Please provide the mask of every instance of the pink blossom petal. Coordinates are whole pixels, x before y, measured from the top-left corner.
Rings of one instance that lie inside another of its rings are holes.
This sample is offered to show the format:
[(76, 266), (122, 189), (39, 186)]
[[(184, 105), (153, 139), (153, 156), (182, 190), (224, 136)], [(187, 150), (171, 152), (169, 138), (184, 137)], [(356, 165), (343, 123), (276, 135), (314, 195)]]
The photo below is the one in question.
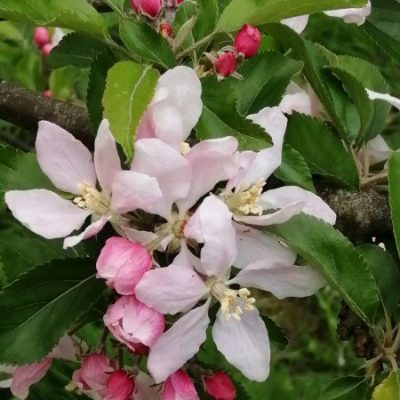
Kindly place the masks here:
[(172, 265), (166, 268), (160, 268), (149, 271), (145, 274), (137, 286), (135, 291), (137, 298), (149, 307), (153, 308), (164, 314), (175, 314), (184, 310), (189, 309), (196, 305), (202, 297), (206, 295), (208, 290), (202, 279), (193, 269), (186, 266)]
[(160, 396), (160, 400), (199, 400), (199, 397), (195, 388), (193, 381), (185, 371), (179, 370), (170, 376), (166, 381), (163, 386)]
[(212, 331), (213, 338), (218, 349), (225, 357), (229, 363), (238, 369), (249, 379), (261, 382), (265, 381), (269, 374), (270, 354), (270, 348), (268, 334), (266, 327), (257, 310), (255, 309), (251, 311), (245, 310), (241, 317), (240, 321), (230, 317), (229, 321), (225, 321), (221, 311), (218, 312)]
[(29, 394), (29, 390), (30, 386), (38, 382), (46, 375), (52, 364), (52, 358), (44, 358), (42, 361), (29, 365), (22, 366), (17, 368), (13, 374), (12, 383), (10, 389), (12, 394), (19, 399), (23, 400), (27, 398)]
[(91, 211), (79, 208), (70, 201), (64, 199), (52, 192), (44, 189), (35, 189), (23, 191), (10, 191), (5, 194), (5, 200), (14, 217), (30, 230), (37, 234), (49, 239), (65, 237), (73, 231), (79, 229), (83, 224), (85, 220), (91, 213)]
[(100, 126), (95, 140), (94, 163), (97, 175), (100, 185), (103, 190), (109, 197), (111, 193), (114, 174), (121, 170), (121, 163), (119, 158), (115, 141), (111, 133), (109, 123), (107, 120), (103, 120)]
[(179, 369), (192, 357), (196, 354), (202, 344), (206, 339), (206, 330), (210, 321), (208, 316), (208, 312), (210, 301), (207, 301), (204, 305), (192, 310), (179, 319), (169, 330), (162, 335), (150, 350), (148, 361), (148, 368), (156, 383), (162, 382)]
[(232, 265), (237, 255), (236, 242), (236, 233), (232, 223), (232, 215), (225, 203), (214, 195), (211, 195), (202, 201), (200, 206), (189, 220), (184, 231), (186, 237), (194, 239), (199, 243), (204, 243), (201, 253), (201, 265), (199, 271), (209, 276), (220, 276), (226, 272)]
[(296, 186), (286, 186), (276, 189), (267, 191), (260, 196), (259, 204), (265, 209), (284, 209), (295, 202), (303, 202), (304, 204), (302, 211), (306, 214), (319, 218), (332, 225), (336, 223), (336, 214), (320, 197), (311, 192), (305, 190)]
[(257, 230), (243, 225), (235, 224), (235, 226), (237, 237), (237, 244), (238, 252), (237, 257), (234, 263), (235, 267), (242, 269), (250, 264), (260, 260), (267, 260), (272, 264), (278, 262), (292, 265), (298, 256), (288, 248), (280, 243), (275, 237), (270, 234), (263, 232)]
[(112, 201), (111, 208), (116, 212), (122, 214), (139, 209), (152, 213), (156, 207), (157, 202), (161, 200), (163, 195), (156, 179), (141, 173), (130, 171), (122, 171), (115, 174), (112, 190)]
[(235, 283), (245, 287), (252, 287), (269, 292), (279, 299), (290, 297), (305, 297), (310, 296), (326, 285), (325, 281), (319, 273), (312, 268), (307, 266), (301, 266), (289, 265), (278, 263), (271, 265), (268, 260), (261, 260), (252, 264), (241, 270), (237, 276), (230, 281), (231, 284)]
[(388, 103), (394, 107), (400, 110), (400, 98), (397, 98), (387, 94), (375, 92), (368, 89), (366, 89), (368, 95), (371, 100), (380, 100), (384, 101)]
[(110, 220), (111, 216), (102, 216), (101, 218), (87, 226), (83, 232), (78, 235), (68, 237), (64, 239), (63, 246), (64, 249), (70, 248), (75, 246), (83, 240), (90, 238), (98, 234), (102, 230), (106, 223)]
[(281, 20), (280, 22), (285, 25), (286, 25), (295, 31), (296, 33), (301, 34), (305, 29), (308, 24), (309, 17), (308, 15), (304, 15), (302, 16), (294, 17)]
[(131, 168), (133, 171), (145, 174), (156, 179), (160, 187), (163, 196), (157, 207), (161, 216), (169, 215), (173, 203), (186, 197), (190, 188), (192, 176), (191, 170), (189, 164), (182, 155), (160, 140), (156, 139), (144, 139), (137, 142), (135, 146), (135, 156)]
[(199, 200), (199, 198), (206, 194), (213, 189), (218, 182), (227, 180), (236, 174), (239, 166), (239, 161), (236, 153), (237, 147), (237, 142), (235, 138), (231, 137), (220, 138), (222, 139), (206, 140), (195, 145), (187, 154), (185, 158), (189, 162), (192, 172), (191, 185), (190, 190), (185, 200), (178, 202), (178, 206), (182, 215)]
[(76, 194), (80, 194), (79, 185), (85, 182), (92, 186), (96, 186), (96, 175), (91, 153), (81, 142), (74, 138), (71, 134), (60, 127), (50, 122), (44, 121), (40, 121), (36, 141), (36, 147), (37, 157), (40, 167), (56, 187), (64, 191)]

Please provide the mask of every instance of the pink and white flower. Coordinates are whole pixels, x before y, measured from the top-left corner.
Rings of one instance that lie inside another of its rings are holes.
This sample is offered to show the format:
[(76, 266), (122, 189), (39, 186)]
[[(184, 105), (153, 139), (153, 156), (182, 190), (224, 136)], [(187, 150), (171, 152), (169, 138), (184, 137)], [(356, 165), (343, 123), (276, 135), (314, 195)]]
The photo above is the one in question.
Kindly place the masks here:
[(165, 382), (162, 388), (160, 395), (160, 400), (200, 400), (196, 390), (192, 380), (186, 372), (181, 369), (170, 376)]
[[(37, 159), (41, 168), (57, 189), (68, 194), (58, 194), (45, 189), (21, 190), (10, 191), (6, 193), (5, 200), (15, 218), (33, 232), (48, 239), (64, 237), (81, 228), (87, 218), (91, 216), (92, 222), (82, 233), (76, 236), (67, 237), (64, 241), (64, 248), (72, 247), (82, 240), (96, 235), (108, 221), (116, 225), (124, 223), (124, 219), (119, 215), (134, 209), (129, 203), (129, 191), (135, 191), (141, 194), (142, 202), (149, 202), (157, 200), (163, 195), (157, 189), (157, 184), (155, 180), (138, 173), (132, 175), (130, 181), (131, 187), (127, 189), (118, 182), (124, 177), (116, 147), (115, 141), (110, 132), (108, 123), (105, 119), (100, 126), (95, 142), (94, 160), (89, 151), (83, 144), (62, 128), (52, 123), (44, 121), (40, 122), (36, 142)], [(153, 198), (148, 195), (150, 190)], [(101, 190), (97, 186), (97, 179)]]
[(134, 294), (135, 287), (145, 272), (151, 269), (153, 264), (152, 256), (144, 246), (121, 237), (110, 237), (107, 241), (101, 252), (96, 264), (97, 270), (97, 277), (105, 279), (108, 286), (114, 288), (116, 292), (122, 295), (129, 295)]
[(104, 323), (116, 339), (127, 346), (131, 350), (135, 352), (137, 346), (141, 349), (143, 345), (147, 347), (151, 347), (163, 333), (165, 325), (164, 315), (157, 311), (148, 307), (139, 301), (133, 296), (123, 296), (117, 300), (114, 304), (110, 305), (104, 317)]
[[(310, 296), (325, 284), (319, 274), (309, 267), (299, 267), (275, 260), (271, 262), (267, 259), (259, 260), (246, 266), (235, 276), (231, 278), (231, 266), (235, 264), (237, 256), (236, 234), (232, 221), (232, 214), (221, 200), (212, 195), (206, 198), (185, 227), (186, 235), (203, 244), (200, 260), (190, 254), (187, 248), (183, 247), (180, 254), (169, 267), (148, 271), (136, 287), (136, 296), (147, 305), (165, 314), (185, 313), (169, 330), (164, 333), (150, 349), (148, 364), (149, 370), (157, 383), (161, 382), (182, 367), (184, 363), (196, 354), (200, 346), (206, 339), (206, 330), (210, 322), (207, 312), (214, 301), (221, 303), (212, 331), (214, 340), (218, 348), (228, 361), (250, 379), (263, 382), (267, 377), (269, 370), (270, 352), (267, 329), (254, 305), (255, 301), (247, 287), (253, 287), (270, 292), (278, 298)], [(195, 307), (201, 301), (206, 301), (202, 305)]]

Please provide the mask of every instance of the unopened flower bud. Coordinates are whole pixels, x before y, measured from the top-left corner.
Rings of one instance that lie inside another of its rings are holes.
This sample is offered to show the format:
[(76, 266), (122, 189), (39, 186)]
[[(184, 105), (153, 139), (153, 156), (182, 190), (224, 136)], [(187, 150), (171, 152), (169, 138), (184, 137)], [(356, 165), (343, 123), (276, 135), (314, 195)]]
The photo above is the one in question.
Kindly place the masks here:
[(160, 32), (165, 38), (169, 38), (172, 37), (173, 33), (173, 30), (171, 25), (167, 23), (161, 23), (160, 26)]
[(41, 48), (47, 44), (49, 43), (49, 33), (47, 28), (43, 27), (37, 27), (34, 32), (34, 41), (36, 45), (40, 48)]
[(179, 370), (169, 377), (165, 382), (161, 391), (160, 396), (160, 400), (174, 400), (178, 399), (183, 400), (199, 400), (198, 395), (192, 380), (186, 372), (182, 370)]
[(142, 14), (152, 19), (156, 19), (159, 14), (162, 8), (162, 0), (131, 0), (131, 3), (133, 8), (137, 13)]
[(133, 378), (129, 377), (125, 371), (119, 370), (109, 375), (107, 382), (107, 395), (104, 400), (126, 400), (130, 399), (134, 389), (134, 382)]
[(50, 54), (53, 48), (52, 44), (48, 43), (44, 45), (41, 49), (41, 54), (46, 57), (47, 56)]
[(232, 400), (236, 399), (236, 389), (228, 375), (221, 371), (220, 372), (216, 372), (211, 376), (205, 376), (203, 379), (204, 388), (207, 394), (215, 400)]
[(247, 24), (242, 27), (242, 28), (237, 34), (234, 41), (234, 47), (238, 53), (243, 54), (245, 58), (249, 58), (254, 56), (257, 52), (260, 46), (261, 40), (261, 36), (260, 32), (257, 28)]
[(215, 69), (216, 72), (219, 77), (223, 78), (227, 77), (232, 74), (236, 71), (237, 63), (235, 55), (233, 52), (225, 52), (223, 53), (218, 55), (218, 56), (215, 61), (214, 65)]

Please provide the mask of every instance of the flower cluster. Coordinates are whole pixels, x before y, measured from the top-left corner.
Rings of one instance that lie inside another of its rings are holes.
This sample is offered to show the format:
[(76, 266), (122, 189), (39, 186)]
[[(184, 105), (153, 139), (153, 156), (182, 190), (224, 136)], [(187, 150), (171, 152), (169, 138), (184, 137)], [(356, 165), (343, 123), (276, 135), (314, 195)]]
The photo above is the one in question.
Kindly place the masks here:
[[(239, 150), (237, 140), (231, 136), (199, 142), (191, 147), (186, 141), (202, 112), (201, 83), (192, 69), (181, 66), (165, 73), (159, 80), (155, 95), (142, 120), (137, 132), (134, 158), (129, 168), (123, 168), (107, 121), (102, 121), (96, 139), (93, 159), (88, 149), (65, 130), (49, 122), (40, 122), (36, 143), (37, 158), (40, 166), (58, 190), (38, 189), (6, 192), (5, 200), (14, 216), (30, 230), (48, 239), (65, 237), (63, 247), (67, 248), (95, 235), (109, 222), (118, 233), (108, 239), (97, 260), (97, 277), (105, 280), (107, 286), (115, 291), (115, 299), (104, 316), (104, 324), (115, 339), (135, 354), (148, 355), (147, 364), (151, 377), (136, 370), (124, 370), (104, 354), (96, 353), (85, 357), (80, 369), (74, 372), (72, 388), (94, 399), (123, 400), (132, 399), (198, 399), (191, 376), (199, 373), (191, 368), (193, 358), (205, 340), (209, 325), (213, 340), (228, 362), (252, 380), (264, 381), (269, 374), (270, 349), (267, 329), (257, 308), (257, 298), (252, 288), (268, 292), (278, 298), (310, 296), (326, 284), (321, 276), (311, 267), (296, 264), (297, 256), (283, 243), (261, 228), (282, 223), (302, 212), (319, 218), (330, 224), (335, 222), (335, 213), (315, 194), (294, 186), (289, 186), (267, 190), (267, 180), (280, 164), (287, 119), (279, 107), (266, 108), (248, 118), (266, 130), (273, 140), (273, 145), (258, 152)], [(215, 399), (235, 399), (235, 388), (223, 372), (211, 375), (203, 370), (201, 377), (206, 391)], [(76, 233), (89, 217), (91, 221), (80, 233)]]

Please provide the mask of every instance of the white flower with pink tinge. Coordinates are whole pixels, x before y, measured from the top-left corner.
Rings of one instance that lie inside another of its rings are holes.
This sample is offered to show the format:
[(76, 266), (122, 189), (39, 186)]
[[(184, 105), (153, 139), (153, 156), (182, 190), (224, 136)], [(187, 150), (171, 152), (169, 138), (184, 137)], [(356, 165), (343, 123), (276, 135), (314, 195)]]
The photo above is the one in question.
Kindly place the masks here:
[[(148, 368), (156, 382), (160, 383), (183, 366), (192, 357), (196, 354), (200, 346), (206, 339), (206, 330), (210, 322), (208, 315), (209, 308), (216, 301), (220, 306), (212, 331), (214, 340), (218, 348), (228, 361), (250, 379), (263, 382), (269, 374), (270, 350), (266, 327), (255, 306), (255, 301), (248, 287), (252, 287), (268, 291), (279, 298), (290, 297), (302, 297), (311, 295), (325, 284), (319, 274), (309, 267), (298, 267), (288, 263), (287, 249), (275, 251), (274, 257), (257, 261), (245, 266), (235, 277), (231, 277), (231, 266), (237, 263), (236, 233), (232, 221), (232, 215), (225, 204), (217, 197), (210, 195), (202, 203), (185, 227), (186, 235), (203, 244), (200, 259), (194, 257), (184, 245), (180, 253), (169, 267), (147, 271), (136, 288), (136, 296), (144, 303), (162, 313), (169, 314), (185, 313), (169, 330), (165, 332), (151, 348), (148, 360)], [(204, 299), (204, 304), (197, 306)]]
[[(69, 133), (55, 124), (45, 121), (40, 121), (36, 142), (37, 159), (41, 168), (57, 189), (66, 194), (60, 194), (44, 189), (22, 190), (8, 191), (5, 196), (5, 201), (16, 219), (35, 233), (49, 239), (66, 237), (76, 230), (80, 229), (88, 217), (92, 216), (92, 222), (80, 235), (67, 237), (64, 242), (64, 248), (72, 247), (82, 240), (97, 234), (108, 221), (117, 225), (125, 222), (120, 214), (133, 210), (133, 206), (127, 203), (130, 199), (126, 197), (125, 189), (119, 182), (123, 176), (114, 138), (109, 129), (108, 121), (104, 120), (100, 125), (95, 142), (94, 160), (89, 150)], [(151, 191), (155, 198), (148, 198), (146, 190), (141, 188), (153, 188), (156, 184), (155, 180), (142, 174), (136, 173), (131, 178), (130, 183), (134, 186), (130, 190), (135, 190), (141, 194), (143, 202), (149, 203), (162, 197), (162, 193), (155, 191)]]

